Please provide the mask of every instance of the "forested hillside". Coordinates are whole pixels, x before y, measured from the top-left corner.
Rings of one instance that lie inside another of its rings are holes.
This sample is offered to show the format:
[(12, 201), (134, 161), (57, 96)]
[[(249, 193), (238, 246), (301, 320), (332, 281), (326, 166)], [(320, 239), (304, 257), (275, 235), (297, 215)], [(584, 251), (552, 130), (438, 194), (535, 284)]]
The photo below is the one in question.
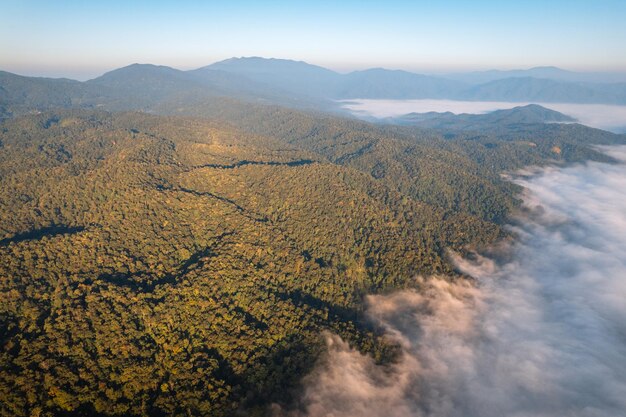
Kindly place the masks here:
[(558, 112), (534, 104), (502, 110), (498, 110), (484, 114), (455, 114), (451, 112), (440, 113), (436, 112), (420, 113), (410, 113), (400, 117), (385, 119), (389, 122), (405, 125), (410, 125), (441, 130), (475, 130), (480, 131), (491, 130), (495, 127), (508, 127), (525, 124), (558, 123), (569, 123), (576, 122), (575, 119)]
[[(293, 109), (320, 106), (322, 102), (268, 87), (259, 81), (219, 70), (201, 71), (195, 75), (165, 67), (138, 65), (115, 71), (88, 83), (0, 75), (0, 218), (0, 414), (21, 416), (82, 415), (266, 415), (272, 402), (288, 405), (302, 377), (311, 369), (322, 348), (321, 333), (329, 329), (380, 362), (393, 361), (396, 348), (362, 317), (362, 296), (414, 285), (416, 275), (458, 277), (447, 257), (450, 251), (463, 253), (508, 237), (501, 225), (516, 208), (519, 189), (503, 179), (502, 174), (528, 165), (612, 159), (593, 149), (594, 144), (626, 143), (625, 137), (575, 124), (545, 124), (560, 116), (535, 107), (474, 118), (452, 117), (432, 130), (409, 125), (377, 125), (334, 114)], [(267, 104), (288, 103), (292, 109)]]
[[(319, 113), (305, 112), (280, 107), (247, 103), (228, 99), (212, 100), (196, 100), (191, 105), (177, 99), (163, 101), (153, 108), (155, 112), (166, 114), (181, 114), (213, 119), (232, 124), (248, 132), (276, 137), (293, 145), (322, 155), (335, 163), (355, 168), (418, 200), (435, 205), (446, 211), (464, 211), (495, 222), (501, 221), (515, 205), (515, 195), (519, 190), (500, 177), (503, 172), (518, 169), (528, 165), (557, 162), (608, 161), (612, 159), (592, 148), (594, 144), (626, 144), (626, 136), (591, 128), (578, 124), (510, 123), (482, 122), (479, 129), (428, 130), (420, 127), (381, 125)], [(455, 117), (455, 124), (464, 124), (463, 117)], [(494, 120), (493, 115), (479, 116)]]
[(416, 274), (453, 273), (445, 259), (445, 248), (457, 250), (490, 242), (501, 235), (498, 226), (463, 213), (450, 214), (402, 194), (356, 169), (331, 163), (324, 157), (275, 139), (251, 135), (208, 121), (150, 116), (136, 113), (71, 112), (43, 114), (7, 121), (2, 125), (0, 163), (1, 192), (0, 245), (2, 349), (0, 381), (3, 414), (20, 415), (72, 412), (118, 414), (228, 414), (237, 409), (253, 410), (256, 404), (288, 400), (289, 388), (313, 365), (321, 330), (330, 329), (383, 360), (390, 348), (359, 319), (361, 295), (408, 284)]

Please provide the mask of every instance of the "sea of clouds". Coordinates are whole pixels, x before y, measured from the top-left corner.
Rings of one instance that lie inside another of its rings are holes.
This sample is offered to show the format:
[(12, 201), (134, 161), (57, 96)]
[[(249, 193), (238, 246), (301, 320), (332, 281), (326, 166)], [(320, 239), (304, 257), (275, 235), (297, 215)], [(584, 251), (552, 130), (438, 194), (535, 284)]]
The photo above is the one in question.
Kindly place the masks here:
[[(380, 118), (397, 117), (413, 112), (419, 113), (434, 112), (445, 112), (449, 111), (456, 114), (466, 113), (473, 114), (481, 114), (503, 109), (509, 109), (530, 104), (530, 102), (494, 102), (472, 101), (442, 100), (424, 99), (408, 100), (364, 99), (344, 100), (341, 105), (358, 116)], [(572, 117), (582, 124), (619, 133), (626, 132), (626, 106), (597, 104), (547, 103), (538, 102), (533, 103), (562, 113)]]
[[(307, 376), (300, 410), (289, 415), (316, 417), (492, 417), (515, 416), (622, 417), (626, 415), (626, 165), (589, 163), (565, 168), (549, 167), (519, 173), (513, 180), (526, 188), (524, 210), (510, 227), (519, 236), (515, 241), (493, 249), (488, 256), (477, 256), (470, 260), (451, 255), (458, 268), (475, 279), (450, 281), (442, 277), (418, 278), (420, 289), (368, 297), (368, 316), (402, 347), (402, 353), (396, 364), (381, 366), (352, 348), (335, 335), (327, 335), (328, 352), (311, 375)], [(626, 161), (626, 146), (603, 149), (616, 158)]]

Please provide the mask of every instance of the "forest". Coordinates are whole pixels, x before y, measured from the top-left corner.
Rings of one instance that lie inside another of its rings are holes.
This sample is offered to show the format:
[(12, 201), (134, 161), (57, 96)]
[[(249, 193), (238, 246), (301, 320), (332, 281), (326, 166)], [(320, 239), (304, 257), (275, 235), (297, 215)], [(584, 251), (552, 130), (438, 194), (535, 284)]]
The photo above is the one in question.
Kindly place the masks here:
[(398, 348), (362, 316), (364, 295), (420, 285), (416, 277), (446, 276), (453, 280), (462, 277), (448, 260), (449, 254), (473, 251), (511, 236), (503, 225), (519, 204), (518, 189), (501, 175), (532, 164), (611, 160), (590, 145), (626, 143), (625, 137), (575, 124), (521, 123), (478, 130), (437, 130), (405, 125), (378, 125), (343, 116), (224, 97), (217, 98), (186, 92), (141, 102), (106, 101), (100, 106), (37, 101), (37, 94), (7, 112), (0, 130), (0, 414), (20, 416), (137, 415), (268, 415), (272, 402), (290, 408), (299, 392), (299, 385), (324, 350), (323, 332), (333, 332), (380, 363), (393, 362)]

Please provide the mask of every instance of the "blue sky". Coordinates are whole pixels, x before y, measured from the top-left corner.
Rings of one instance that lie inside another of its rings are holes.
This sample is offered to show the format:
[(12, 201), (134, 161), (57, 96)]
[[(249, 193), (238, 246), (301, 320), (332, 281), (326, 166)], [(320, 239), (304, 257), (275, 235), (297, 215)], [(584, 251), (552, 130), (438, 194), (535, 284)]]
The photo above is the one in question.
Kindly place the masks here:
[(260, 56), (297, 59), (343, 71), (376, 66), (426, 72), (522, 68), (544, 65), (554, 65), (575, 70), (626, 71), (626, 1), (548, 1), (367, 1), (189, 1), (138, 1), (0, 0), (0, 69), (31, 75), (64, 76), (84, 79), (133, 62), (162, 64), (184, 69), (197, 67), (234, 56)]

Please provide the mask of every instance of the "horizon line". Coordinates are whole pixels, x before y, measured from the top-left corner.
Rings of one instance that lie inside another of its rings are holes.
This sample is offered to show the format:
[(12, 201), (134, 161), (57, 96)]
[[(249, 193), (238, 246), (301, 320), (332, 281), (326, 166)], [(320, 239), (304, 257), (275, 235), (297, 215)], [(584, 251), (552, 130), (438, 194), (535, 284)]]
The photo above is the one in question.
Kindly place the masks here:
[[(184, 72), (200, 69), (226, 61), (236, 59), (255, 59), (286, 61), (314, 66), (335, 72), (342, 75), (376, 69), (381, 69), (389, 71), (402, 71), (419, 75), (430, 75), (434, 76), (457, 75), (476, 74), (492, 72), (504, 72), (527, 71), (541, 69), (551, 69), (578, 74), (600, 74), (613, 75), (626, 74), (626, 68), (622, 69), (587, 70), (573, 69), (552, 65), (535, 65), (527, 67), (519, 66), (508, 66), (502, 67), (492, 66), (473, 69), (449, 69), (428, 70), (424, 68), (409, 69), (400, 67), (371, 65), (347, 70), (336, 69), (343, 65), (327, 65), (317, 64), (304, 60), (287, 58), (267, 57), (256, 55), (244, 55), (220, 59), (205, 65), (197, 66), (190, 66), (186, 65), (178, 66), (161, 64), (150, 62), (135, 62), (111, 68), (107, 70), (76, 66), (68, 71), (68, 67), (59, 68), (58, 66), (51, 67), (47, 70), (40, 67), (36, 70), (24, 68), (8, 69), (0, 68), (0, 71), (6, 72), (21, 76), (35, 78), (64, 79), (81, 82), (92, 80), (111, 72), (136, 65), (164, 67)], [(85, 74), (93, 74), (86, 77), (72, 77), (69, 73), (77, 74), (81, 72)], [(52, 73), (64, 73), (69, 74), (53, 76)], [(44, 63), (43, 68), (47, 67)]]

